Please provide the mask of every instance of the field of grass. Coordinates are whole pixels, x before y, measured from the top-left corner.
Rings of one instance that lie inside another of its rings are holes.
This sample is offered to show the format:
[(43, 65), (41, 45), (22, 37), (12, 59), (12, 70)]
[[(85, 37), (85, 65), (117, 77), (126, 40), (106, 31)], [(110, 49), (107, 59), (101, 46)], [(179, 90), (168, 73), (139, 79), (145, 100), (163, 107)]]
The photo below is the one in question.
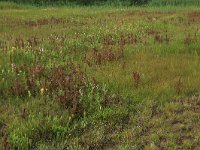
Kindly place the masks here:
[(200, 6), (200, 1), (198, 0), (151, 0), (150, 3), (150, 5), (164, 6), (168, 5), (173, 6)]
[(45, 150), (53, 149), (57, 150), (66, 149), (117, 149), (122, 150), (137, 149), (198, 149), (200, 145), (200, 51), (200, 9), (196, 7), (144, 7), (114, 8), (110, 7), (38, 8), (21, 8), (17, 6), (8, 7), (2, 4), (0, 11), (0, 143), (3, 150), (13, 149), (22, 150), (34, 149)]

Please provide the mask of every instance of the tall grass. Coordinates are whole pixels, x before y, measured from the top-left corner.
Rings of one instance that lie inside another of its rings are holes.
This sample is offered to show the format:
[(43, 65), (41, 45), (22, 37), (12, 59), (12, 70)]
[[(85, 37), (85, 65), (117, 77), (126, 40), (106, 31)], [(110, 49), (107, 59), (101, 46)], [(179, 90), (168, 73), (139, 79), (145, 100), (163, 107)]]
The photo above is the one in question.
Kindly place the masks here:
[(21, 7), (19, 5), (13, 2), (0, 2), (0, 7), (1, 11), (3, 9), (18, 9)]
[(1, 2), (0, 0), (0, 10), (2, 10), (9, 9), (7, 10), (12, 9), (19, 9), (30, 8), (34, 8), (34, 6), (23, 4), (19, 4), (12, 2), (3, 2), (5, 1)]
[(153, 0), (149, 3), (150, 5), (163, 6), (169, 5), (174, 6), (200, 6), (200, 0)]
[(67, 6), (78, 5), (80, 6), (87, 5), (103, 6), (101, 5), (108, 6), (126, 6), (141, 5), (160, 6), (168, 6), (166, 5), (175, 6), (200, 6), (200, 0), (87, 0), (89, 1), (83, 0), (66, 0), (68, 1), (62, 0), (57, 1), (49, 0), (43, 0), (39, 1), (33, 0), (29, 1), (17, 0), (3, 0), (3, 2), (0, 2), (0, 9), (7, 8), (15, 8), (15, 9), (20, 7), (20, 6), (16, 4), (27, 4), (37, 6)]

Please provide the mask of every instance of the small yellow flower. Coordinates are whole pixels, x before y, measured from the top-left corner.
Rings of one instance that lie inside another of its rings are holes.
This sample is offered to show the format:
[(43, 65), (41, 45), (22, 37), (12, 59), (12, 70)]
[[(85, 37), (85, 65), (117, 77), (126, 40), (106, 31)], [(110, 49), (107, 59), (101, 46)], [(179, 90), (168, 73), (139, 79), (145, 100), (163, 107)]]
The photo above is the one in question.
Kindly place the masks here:
[(44, 92), (44, 88), (41, 88), (40, 91), (40, 92), (42, 96)]

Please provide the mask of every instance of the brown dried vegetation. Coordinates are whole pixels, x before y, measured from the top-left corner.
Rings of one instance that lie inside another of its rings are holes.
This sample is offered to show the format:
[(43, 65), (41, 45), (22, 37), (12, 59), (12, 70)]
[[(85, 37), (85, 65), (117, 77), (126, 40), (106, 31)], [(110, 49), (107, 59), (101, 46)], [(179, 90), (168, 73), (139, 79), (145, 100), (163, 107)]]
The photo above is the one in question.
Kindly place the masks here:
[(176, 83), (175, 86), (176, 93), (179, 94), (182, 92), (183, 88), (183, 82), (181, 78), (181, 76)]
[(123, 48), (118, 51), (114, 52), (111, 48), (107, 49), (103, 49), (99, 50), (97, 48), (93, 48), (93, 50), (92, 54), (88, 54), (88, 56), (86, 53), (83, 59), (84, 63), (88, 64), (90, 66), (94, 64), (97, 65), (105, 64), (107, 62), (115, 61), (120, 59), (124, 57), (124, 52)]
[(22, 97), (23, 96), (30, 96), (29, 94), (31, 94), (31, 96), (37, 96), (39, 94), (52, 97), (59, 103), (61, 104), (61, 106), (70, 110), (70, 112), (75, 113), (81, 114), (81, 110), (82, 110), (79, 102), (80, 96), (80, 90), (84, 88), (87, 81), (87, 77), (83, 71), (82, 72), (79, 66), (74, 64), (75, 63), (69, 62), (71, 63), (66, 63), (66, 66), (60, 66), (49, 68), (45, 68), (43, 65), (39, 64), (31, 68), (25, 65), (16, 66), (14, 70), (14, 72), (16, 75), (21, 72), (25, 73), (25, 79), (19, 79), (12, 81), (10, 85), (7, 90), (7, 91), (9, 95), (18, 96)]
[(141, 74), (138, 72), (133, 72), (132, 75), (132, 80), (133, 78), (135, 88), (138, 88), (141, 80)]
[(48, 25), (54, 25), (63, 24), (67, 21), (64, 20), (64, 18), (58, 18), (52, 17), (50, 18), (44, 19), (40, 19), (28, 21), (25, 22), (25, 25), (29, 27), (34, 27)]
[(199, 23), (200, 19), (200, 12), (193, 12), (188, 14), (189, 22), (194, 23)]

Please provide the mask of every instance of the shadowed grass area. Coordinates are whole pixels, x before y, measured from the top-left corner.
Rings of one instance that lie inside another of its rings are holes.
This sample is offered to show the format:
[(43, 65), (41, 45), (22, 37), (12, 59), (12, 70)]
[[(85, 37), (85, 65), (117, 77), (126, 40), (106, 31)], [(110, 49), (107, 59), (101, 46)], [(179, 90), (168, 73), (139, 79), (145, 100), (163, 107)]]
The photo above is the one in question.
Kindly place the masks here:
[(0, 9), (18, 9), (21, 7), (15, 3), (11, 2), (0, 2)]
[(18, 4), (14, 2), (9, 2), (1, 1), (0, 4), (0, 10), (6, 10), (17, 9), (15, 10), (25, 9), (32, 8), (33, 10), (34, 6), (22, 4)]
[(195, 6), (193, 5), (199, 6), (200, 4), (200, 2), (197, 0), (188, 0), (190, 1), (186, 0), (152, 0), (150, 3), (150, 5), (165, 6), (165, 5), (176, 6)]
[(194, 149), (199, 147), (199, 97), (200, 81), (199, 77), (200, 61), (200, 30), (199, 26), (200, 10), (196, 7), (183, 8), (179, 7), (152, 7), (142, 8), (136, 7), (128, 8), (122, 7), (118, 8), (108, 7), (78, 7), (72, 8), (65, 7), (61, 8), (38, 8), (4, 9), (0, 10), (0, 143), (4, 149), (65, 149), (138, 149), (159, 149), (171, 147), (175, 149)]
[[(12, 5), (12, 2), (15, 2), (19, 4), (27, 4), (37, 6), (77, 6), (117, 6), (121, 7), (122, 6), (135, 6), (133, 5), (142, 6), (150, 5), (153, 6), (192, 6), (199, 6), (200, 4), (199, 0), (94, 0), (96, 1), (90, 0), (86, 0), (88, 1), (82, 0), (67, 0), (69, 1), (61, 0), (57, 1), (53, 0), (39, 0), (41, 1), (33, 0), (29, 1), (17, 0), (2, 0), (4, 1), (3, 3), (4, 5), (8, 5), (8, 4)], [(7, 1), (8, 3), (5, 3)]]

